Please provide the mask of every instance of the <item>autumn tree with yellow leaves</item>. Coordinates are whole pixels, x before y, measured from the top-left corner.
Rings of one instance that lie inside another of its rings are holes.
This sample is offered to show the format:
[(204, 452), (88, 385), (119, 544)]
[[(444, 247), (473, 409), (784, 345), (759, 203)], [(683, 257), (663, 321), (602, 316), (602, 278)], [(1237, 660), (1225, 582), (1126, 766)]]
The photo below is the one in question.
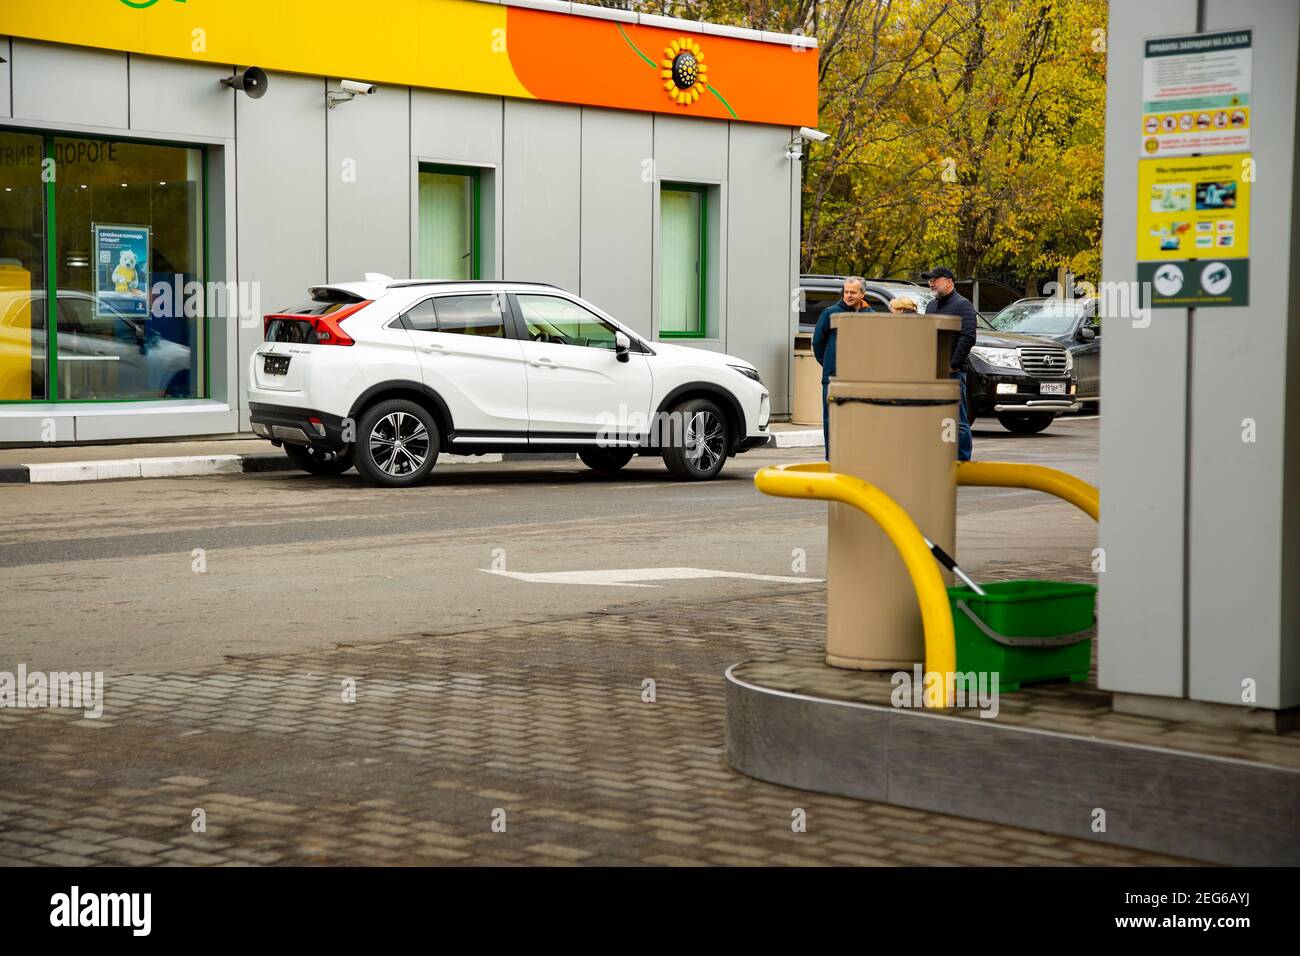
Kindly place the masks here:
[(807, 146), (803, 166), (802, 271), (906, 277), (935, 262), (949, 263), (960, 274), (1027, 280), (1066, 268), (1078, 278), (1096, 282), (1100, 268), (1107, 3), (1103, 0), (802, 0), (781, 3), (768, 0), (603, 0), (605, 5), (818, 37), (821, 129), (831, 134), (826, 142)]

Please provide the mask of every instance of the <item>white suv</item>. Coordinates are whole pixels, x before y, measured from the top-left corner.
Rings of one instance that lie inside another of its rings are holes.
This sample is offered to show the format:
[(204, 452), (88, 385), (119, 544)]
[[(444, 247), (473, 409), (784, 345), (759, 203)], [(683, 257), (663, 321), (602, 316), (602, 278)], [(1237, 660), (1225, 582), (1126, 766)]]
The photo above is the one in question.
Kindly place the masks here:
[(311, 298), (300, 306), (265, 317), (265, 341), (252, 356), (249, 402), (253, 432), (281, 446), (299, 467), (316, 474), (339, 474), (353, 466), (376, 485), (416, 485), (430, 473), (439, 453), (572, 452), (597, 472), (614, 473), (638, 454), (660, 454), (674, 477), (711, 480), (729, 456), (768, 443), (769, 393), (750, 363), (711, 351), (647, 341), (585, 301), (546, 283), (399, 281), (368, 273), (365, 281), (324, 285), (310, 290)]

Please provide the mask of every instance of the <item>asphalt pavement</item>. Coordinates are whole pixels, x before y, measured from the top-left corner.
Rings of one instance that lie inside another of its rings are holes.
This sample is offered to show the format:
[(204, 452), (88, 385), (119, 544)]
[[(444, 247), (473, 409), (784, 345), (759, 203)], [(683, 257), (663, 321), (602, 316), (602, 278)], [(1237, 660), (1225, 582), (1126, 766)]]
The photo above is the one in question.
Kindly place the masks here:
[[(408, 490), (373, 489), (353, 473), (332, 479), (292, 472), (0, 487), (0, 503), (9, 517), (0, 532), (0, 562), (6, 581), (0, 627), (0, 660), (25, 661), (29, 668), (148, 672), (209, 665), (233, 656), (279, 654), (558, 619), (595, 611), (626, 612), (659, 607), (668, 597), (683, 608), (816, 586), (825, 571), (826, 505), (763, 496), (751, 478), (764, 465), (813, 459), (820, 449), (765, 449), (734, 458), (713, 483), (672, 481), (658, 459), (640, 458), (614, 479), (601, 479), (575, 460), (437, 467), (428, 485)], [(966, 488), (959, 493), (958, 559), (976, 577), (1010, 561), (1089, 564), (1096, 526), (1070, 505), (1034, 492)], [(1039, 436), (1013, 437), (996, 426), (976, 431), (976, 458), (1045, 463), (1096, 481), (1097, 419), (1064, 419)], [(575, 582), (511, 577), (582, 571), (604, 572)], [(655, 581), (666, 567), (730, 574)], [(630, 569), (650, 579), (623, 583), (615, 572)]]

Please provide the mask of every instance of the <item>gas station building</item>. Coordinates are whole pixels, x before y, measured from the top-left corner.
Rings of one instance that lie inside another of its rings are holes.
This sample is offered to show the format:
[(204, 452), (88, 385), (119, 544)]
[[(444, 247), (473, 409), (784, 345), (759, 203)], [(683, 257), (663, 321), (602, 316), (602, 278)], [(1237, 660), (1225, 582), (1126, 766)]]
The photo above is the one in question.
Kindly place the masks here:
[(362, 8), (348, 0), (225, 0), (203, 3), (62, 0), (0, 8), (0, 443), (87, 442), (227, 434), (249, 430), (245, 388), (249, 356), (262, 339), (262, 315), (304, 300), (310, 285), (380, 273), (397, 278), (498, 278), (551, 282), (582, 296), (649, 336), (736, 354), (754, 363), (771, 389), (773, 415), (788, 414), (799, 230), (799, 128), (817, 126), (817, 52), (814, 40), (551, 0), (378, 0)]

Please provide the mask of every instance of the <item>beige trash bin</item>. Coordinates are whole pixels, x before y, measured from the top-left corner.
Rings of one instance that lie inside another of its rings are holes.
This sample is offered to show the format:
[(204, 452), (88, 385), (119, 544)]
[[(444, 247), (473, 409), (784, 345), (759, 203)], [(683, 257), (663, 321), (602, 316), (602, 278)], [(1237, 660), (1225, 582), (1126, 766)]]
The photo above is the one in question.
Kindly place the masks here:
[(793, 404), (791, 414), (791, 424), (822, 426), (821, 390), (821, 366), (817, 361), (813, 352), (811, 334), (799, 333), (794, 338)]
[[(948, 377), (948, 356), (960, 321), (942, 316), (836, 315), (838, 373), (830, 385), (831, 471), (861, 478), (885, 492), (911, 516), (923, 534), (950, 553), (955, 553), (956, 429), (960, 393), (958, 381)], [(827, 664), (856, 669), (907, 669), (924, 659), (923, 627), (914, 586), (894, 545), (873, 519), (849, 505), (831, 503), (828, 540)]]

